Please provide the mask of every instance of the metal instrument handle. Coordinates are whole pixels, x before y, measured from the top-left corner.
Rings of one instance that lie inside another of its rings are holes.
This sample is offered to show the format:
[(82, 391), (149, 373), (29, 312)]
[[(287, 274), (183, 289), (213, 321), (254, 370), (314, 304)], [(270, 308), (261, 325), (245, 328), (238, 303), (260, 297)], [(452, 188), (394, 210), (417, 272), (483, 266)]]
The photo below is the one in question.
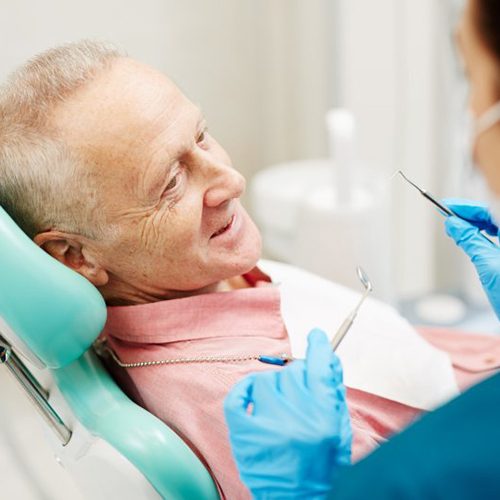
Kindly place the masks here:
[(24, 392), (43, 418), (59, 439), (63, 446), (67, 445), (72, 435), (71, 430), (67, 427), (48, 401), (48, 394), (40, 385), (28, 368), (12, 349), (10, 345), (0, 336), (0, 364), (4, 364), (24, 390)]
[(354, 312), (347, 317), (343, 322), (331, 342), (332, 348), (334, 352), (338, 347), (349, 330), (353, 323), (357, 313)]

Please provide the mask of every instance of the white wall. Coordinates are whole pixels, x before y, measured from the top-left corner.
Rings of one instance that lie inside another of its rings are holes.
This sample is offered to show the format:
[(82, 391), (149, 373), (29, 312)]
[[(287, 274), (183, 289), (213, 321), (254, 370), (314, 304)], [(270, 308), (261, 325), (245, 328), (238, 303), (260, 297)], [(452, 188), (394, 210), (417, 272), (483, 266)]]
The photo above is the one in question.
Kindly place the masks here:
[[(379, 0), (372, 2), (365, 0), (339, 0), (340, 50), (338, 70), (340, 103), (353, 109), (359, 119), (361, 156), (384, 177), (399, 169), (438, 197), (460, 195), (460, 174), (463, 164), (461, 145), (458, 139), (463, 115), (464, 85), (458, 76), (452, 34), (462, 4), (462, 0)], [(397, 178), (392, 181), (394, 212), (392, 220), (394, 244), (396, 287), (400, 295), (414, 296), (439, 288), (456, 288), (461, 285), (459, 277), (469, 265), (444, 234), (442, 220), (435, 210), (414, 191)], [(471, 286), (469, 275), (467, 287)]]
[[(359, 121), (359, 135), (361, 157), (378, 171), (380, 176), (387, 178), (397, 169), (401, 169), (423, 185), (432, 189), (433, 181), (434, 126), (432, 104), (434, 100), (433, 74), (432, 70), (434, 33), (433, 26), (434, 0), (380, 0), (373, 2), (358, 0), (340, 0), (340, 40), (341, 52), (339, 68), (340, 88), (340, 102), (354, 111)], [(433, 224), (434, 212), (402, 183), (398, 177), (391, 182), (395, 208), (392, 222), (394, 230), (396, 288), (401, 293), (409, 295), (433, 287), (433, 232), (429, 230)]]

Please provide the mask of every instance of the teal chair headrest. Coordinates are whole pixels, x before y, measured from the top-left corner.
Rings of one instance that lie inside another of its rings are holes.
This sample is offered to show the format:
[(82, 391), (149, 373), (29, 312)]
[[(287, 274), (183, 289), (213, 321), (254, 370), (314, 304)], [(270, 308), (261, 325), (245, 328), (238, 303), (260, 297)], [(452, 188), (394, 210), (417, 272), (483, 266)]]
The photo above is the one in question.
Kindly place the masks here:
[(20, 352), (39, 364), (52, 368), (59, 368), (67, 365), (81, 356), (91, 345), (101, 331), (106, 320), (106, 308), (103, 298), (94, 286), (81, 276), (58, 262), (41, 249), (25, 235), (4, 210), (0, 206), (0, 333)]

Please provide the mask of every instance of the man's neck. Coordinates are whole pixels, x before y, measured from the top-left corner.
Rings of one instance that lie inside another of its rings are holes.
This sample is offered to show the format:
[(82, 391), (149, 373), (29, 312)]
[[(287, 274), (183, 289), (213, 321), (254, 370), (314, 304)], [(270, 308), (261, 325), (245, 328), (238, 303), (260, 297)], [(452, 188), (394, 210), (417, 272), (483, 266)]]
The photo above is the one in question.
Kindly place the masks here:
[(100, 290), (108, 306), (119, 306), (136, 305), (156, 302), (166, 300), (176, 299), (209, 293), (224, 292), (251, 287), (247, 280), (243, 276), (240, 275), (215, 283), (201, 289), (186, 291), (172, 291), (165, 295), (157, 295), (146, 293), (136, 289), (131, 290), (129, 286), (116, 286)]
[(242, 275), (239, 275), (220, 282), (220, 287), (217, 291), (229, 291), (239, 289), (248, 288), (252, 286), (249, 283)]

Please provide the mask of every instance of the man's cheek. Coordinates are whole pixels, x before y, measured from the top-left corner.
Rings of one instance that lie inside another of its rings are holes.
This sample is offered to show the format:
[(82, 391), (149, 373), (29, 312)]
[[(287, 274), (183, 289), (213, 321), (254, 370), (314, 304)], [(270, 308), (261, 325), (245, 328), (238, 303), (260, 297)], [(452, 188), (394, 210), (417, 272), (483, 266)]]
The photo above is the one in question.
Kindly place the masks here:
[(177, 265), (187, 263), (193, 260), (193, 256), (196, 252), (197, 245), (199, 245), (198, 239), (192, 233), (185, 231), (180, 231), (164, 233), (159, 243), (160, 243), (159, 254), (171, 264), (176, 263)]

